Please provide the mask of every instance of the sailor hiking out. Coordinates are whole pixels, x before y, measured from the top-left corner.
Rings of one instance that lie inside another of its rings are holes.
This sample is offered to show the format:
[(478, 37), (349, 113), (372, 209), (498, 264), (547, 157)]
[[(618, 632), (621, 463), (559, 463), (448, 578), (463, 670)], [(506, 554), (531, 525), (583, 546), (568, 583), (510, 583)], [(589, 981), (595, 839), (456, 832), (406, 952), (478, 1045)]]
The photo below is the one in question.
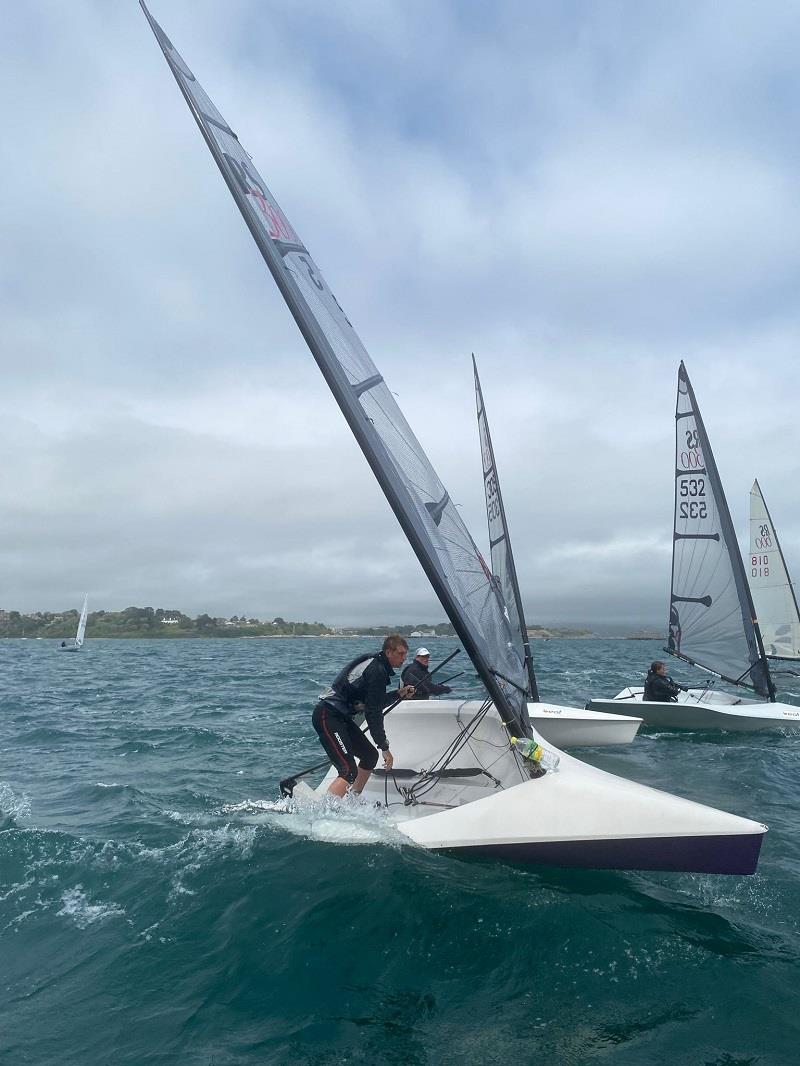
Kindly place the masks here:
[(432, 695), (448, 694), (453, 690), (445, 684), (438, 684), (432, 680), (429, 669), (430, 653), (427, 648), (421, 647), (416, 652), (413, 660), (403, 669), (401, 678), (404, 685), (413, 685), (415, 689), (415, 698), (427, 700)]
[(342, 798), (350, 787), (355, 794), (362, 791), (378, 761), (378, 752), (355, 722), (355, 716), (364, 713), (368, 729), (377, 748), (383, 752), (384, 768), (391, 771), (393, 760), (383, 722), (383, 709), (398, 697), (407, 698), (414, 694), (414, 686), (406, 684), (395, 692), (386, 693), (395, 669), (401, 667), (408, 654), (408, 644), (400, 635), (390, 635), (385, 639), (380, 653), (363, 654), (348, 663), (335, 678), (329, 691), (323, 694), (313, 712), (312, 722), (322, 745), (338, 774), (327, 791)]

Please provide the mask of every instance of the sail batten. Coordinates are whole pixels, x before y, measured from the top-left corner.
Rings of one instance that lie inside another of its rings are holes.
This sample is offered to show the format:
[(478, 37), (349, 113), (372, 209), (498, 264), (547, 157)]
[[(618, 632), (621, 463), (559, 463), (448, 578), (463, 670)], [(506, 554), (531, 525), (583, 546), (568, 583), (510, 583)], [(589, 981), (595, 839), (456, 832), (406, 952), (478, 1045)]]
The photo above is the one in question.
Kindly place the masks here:
[[(254, 164), (161, 28), (139, 0), (169, 66), (238, 207), (276, 283), (379, 484), (506, 726), (516, 735), (531, 735), (526, 703), (515, 686), (525, 687), (525, 666), (514, 639), (503, 599), (460, 515), (425, 454), (390, 391), (314, 261), (258, 173)], [(458, 547), (459, 566), (453, 561), (453, 546)]]
[(757, 479), (750, 492), (750, 550), (748, 578), (766, 653), (769, 658), (793, 661), (800, 660), (800, 614), (795, 593), (776, 530)]
[(509, 610), (515, 612), (515, 616), (511, 621), (511, 626), (517, 640), (520, 653), (524, 659), (528, 683), (528, 695), (533, 702), (540, 702), (521, 597), (490, 433), (476, 362), (473, 354), (473, 364), (478, 426), (480, 440), (492, 570), (499, 583), (503, 598)]
[(746, 684), (766, 699), (775, 697), (734, 528), (707, 435), (684, 363), (679, 367), (676, 412), (676, 472), (674, 506), (673, 560), (667, 652), (711, 671), (733, 684)]

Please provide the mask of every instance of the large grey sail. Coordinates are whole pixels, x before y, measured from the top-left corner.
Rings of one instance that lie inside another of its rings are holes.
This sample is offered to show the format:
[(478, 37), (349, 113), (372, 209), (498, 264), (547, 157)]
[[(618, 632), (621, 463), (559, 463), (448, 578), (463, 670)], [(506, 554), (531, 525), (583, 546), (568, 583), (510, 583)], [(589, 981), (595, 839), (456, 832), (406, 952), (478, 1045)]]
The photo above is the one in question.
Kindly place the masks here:
[(478, 422), (487, 513), (492, 571), (499, 581), (504, 600), (509, 612), (513, 612), (511, 626), (517, 640), (519, 649), (525, 661), (529, 684), (529, 694), (532, 701), (539, 702), (539, 695), (533, 665), (530, 646), (508, 528), (480, 381), (474, 355), (473, 364)]
[(526, 703), (527, 680), (524, 663), (508, 621), (502, 595), (454, 505), (406, 421), (395, 400), (311, 256), (275, 200), (243, 147), (141, 0), (142, 7), (199, 128), (275, 280), (359, 444), (456, 631), (505, 723), (514, 733), (531, 735)]
[(667, 651), (716, 673), (728, 681), (753, 687), (763, 697), (771, 696), (771, 684), (739, 550), (725, 497), (707, 436), (684, 363), (679, 367), (676, 415), (676, 449), (673, 560), (668, 643)]
[(775, 528), (759, 485), (756, 479), (750, 492), (750, 552), (748, 580), (767, 657), (791, 660), (800, 660), (800, 614), (795, 594)]

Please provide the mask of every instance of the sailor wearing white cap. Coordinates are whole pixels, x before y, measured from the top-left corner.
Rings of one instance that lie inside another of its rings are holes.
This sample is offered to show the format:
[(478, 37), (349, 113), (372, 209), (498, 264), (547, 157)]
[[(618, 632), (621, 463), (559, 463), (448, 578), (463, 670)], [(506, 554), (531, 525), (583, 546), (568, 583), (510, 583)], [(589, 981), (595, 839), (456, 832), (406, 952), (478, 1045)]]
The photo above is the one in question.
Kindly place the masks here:
[(448, 694), (452, 691), (449, 686), (435, 683), (431, 678), (429, 667), (430, 652), (426, 647), (419, 647), (415, 653), (414, 659), (403, 671), (401, 677), (404, 685), (413, 685), (415, 689), (414, 699), (427, 699), (432, 695)]

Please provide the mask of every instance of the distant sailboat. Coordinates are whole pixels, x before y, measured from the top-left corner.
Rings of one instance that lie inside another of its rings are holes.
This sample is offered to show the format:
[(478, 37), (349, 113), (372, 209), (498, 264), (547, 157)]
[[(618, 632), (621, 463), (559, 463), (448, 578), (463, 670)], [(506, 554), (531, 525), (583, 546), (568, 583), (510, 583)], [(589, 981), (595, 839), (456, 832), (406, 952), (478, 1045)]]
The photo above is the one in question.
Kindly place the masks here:
[(748, 579), (767, 658), (800, 663), (800, 616), (796, 597), (776, 531), (759, 485), (756, 479), (750, 493), (750, 553)]
[(739, 731), (759, 731), (779, 728), (800, 729), (800, 708), (777, 702), (734, 528), (713, 454), (685, 366), (681, 362), (678, 375), (672, 582), (666, 652), (735, 685), (752, 689), (762, 700), (741, 697), (726, 691), (700, 687), (680, 692), (676, 702), (645, 701), (642, 688), (627, 687), (613, 699), (591, 699), (590, 708), (603, 711), (623, 710), (634, 706), (648, 726), (694, 730), (710, 728)]
[(88, 614), (88, 592), (85, 597), (75, 637), (62, 641), (58, 648), (59, 651), (78, 652), (83, 646)]
[(491, 569), (499, 583), (510, 616), (509, 620), (523, 652), (528, 683), (528, 713), (535, 729), (547, 740), (558, 747), (595, 746), (626, 744), (633, 741), (642, 722), (642, 718), (546, 703), (540, 699), (524, 612), (485, 405), (475, 359), (473, 354), (473, 368), (490, 548)]
[[(411, 843), (468, 857), (503, 857), (547, 865), (753, 873), (766, 826), (622, 779), (562, 754), (559, 773), (532, 773), (511, 739), (534, 736), (527, 710), (527, 679), (523, 654), (498, 587), (453, 503), (387, 386), (308, 251), (275, 200), (236, 136), (140, 0), (172, 73), (258, 247), (377, 480), (490, 697), (482, 701), (407, 701), (391, 713), (393, 769), (374, 773), (363, 793), (365, 800), (381, 804), (389, 820)], [(335, 770), (315, 790), (322, 799)]]

